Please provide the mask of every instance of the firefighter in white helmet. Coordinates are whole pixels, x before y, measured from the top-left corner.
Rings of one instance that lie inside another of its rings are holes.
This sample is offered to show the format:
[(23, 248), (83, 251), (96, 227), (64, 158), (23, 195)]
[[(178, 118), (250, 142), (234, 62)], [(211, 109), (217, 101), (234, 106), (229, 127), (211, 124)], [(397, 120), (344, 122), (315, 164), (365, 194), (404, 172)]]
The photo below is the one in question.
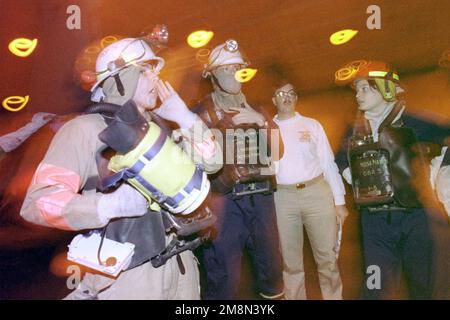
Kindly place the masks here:
[(158, 75), (165, 63), (164, 59), (156, 56), (150, 47), (144, 39), (126, 38), (118, 41), (110, 45), (101, 51), (96, 62), (96, 76), (97, 80), (91, 90), (93, 93), (92, 99), (97, 102), (105, 97), (102, 88), (104, 82), (107, 78), (114, 77), (119, 93), (122, 97), (125, 94), (123, 86), (120, 79), (120, 71), (131, 65), (138, 65), (144, 62), (151, 65), (154, 74)]
[[(103, 193), (98, 191), (96, 182), (106, 169), (100, 152), (105, 146), (98, 135), (106, 129), (110, 114), (103, 109), (102, 113), (93, 113), (82, 115), (68, 122), (56, 134), (45, 156), (34, 175), (21, 211), (22, 217), (31, 222), (49, 227), (73, 231), (103, 228), (106, 238), (122, 243), (128, 242), (135, 245), (134, 253), (128, 267), (115, 278), (88, 272), (76, 290), (69, 295), (66, 299), (199, 299), (199, 281), (197, 264), (191, 251), (185, 251), (171, 258), (162, 266), (155, 268), (150, 262), (151, 258), (160, 253), (172, 239), (172, 235), (166, 232), (157, 203), (149, 203), (141, 194), (125, 182), (111, 192)], [(210, 174), (221, 168), (212, 161), (206, 163), (205, 159), (213, 157), (220, 148), (214, 143), (212, 134), (200, 119), (189, 110), (170, 84), (159, 79), (158, 74), (164, 64), (164, 60), (154, 54), (150, 46), (141, 38), (133, 39), (129, 38), (117, 41), (104, 49), (98, 57), (96, 67), (97, 81), (93, 87), (92, 100), (108, 103), (110, 107), (133, 105), (147, 118), (149, 112), (157, 107), (157, 98), (162, 102), (156, 112), (163, 118), (177, 123), (181, 129), (182, 145), (193, 150), (193, 159)], [(199, 126), (205, 130), (199, 134), (192, 129)]]
[[(258, 135), (261, 129), (269, 129), (267, 119), (256, 106), (250, 105), (241, 89), (241, 84), (235, 77), (236, 72), (248, 65), (241, 55), (236, 40), (229, 40), (213, 49), (209, 56), (209, 60), (203, 71), (203, 77), (210, 77), (213, 88), (213, 92), (205, 97), (193, 110), (212, 128), (220, 130), (226, 142), (224, 146), (224, 157), (227, 161), (222, 170), (213, 176), (211, 183), (213, 194), (210, 204), (219, 217), (216, 225), (217, 236), (209, 246), (203, 247), (203, 262), (206, 275), (206, 286), (203, 291), (203, 299), (235, 299), (239, 285), (242, 250), (247, 247), (252, 258), (257, 284), (257, 290), (262, 298), (275, 299), (282, 297), (283, 293), (281, 263), (281, 257), (279, 251), (279, 242), (276, 225), (273, 192), (273, 173), (267, 170), (270, 165), (270, 159), (264, 151), (256, 164), (248, 160), (254, 155), (258, 155), (258, 148), (250, 148), (251, 142), (247, 145), (239, 143), (239, 133), (256, 133), (253, 137), (259, 136), (258, 147), (267, 147), (267, 138), (263, 135)], [(236, 150), (235, 158), (229, 159), (226, 154), (232, 154)], [(239, 154), (245, 154), (244, 158), (238, 159)], [(235, 133), (230, 139), (229, 132)]]

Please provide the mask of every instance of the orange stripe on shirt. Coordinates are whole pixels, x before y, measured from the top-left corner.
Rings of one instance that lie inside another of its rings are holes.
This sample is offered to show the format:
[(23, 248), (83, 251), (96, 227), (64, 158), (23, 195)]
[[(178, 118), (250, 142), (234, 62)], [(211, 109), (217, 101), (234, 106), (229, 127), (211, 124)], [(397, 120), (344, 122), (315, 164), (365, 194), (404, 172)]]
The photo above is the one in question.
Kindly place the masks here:
[(57, 187), (55, 188), (57, 189), (43, 196), (36, 200), (36, 205), (39, 210), (42, 217), (49, 225), (60, 229), (69, 230), (73, 230), (69, 225), (62, 213), (63, 209), (77, 194), (81, 186), (81, 179), (78, 174), (70, 170), (52, 165), (43, 163), (41, 163), (38, 168), (32, 180), (32, 186), (37, 184)]

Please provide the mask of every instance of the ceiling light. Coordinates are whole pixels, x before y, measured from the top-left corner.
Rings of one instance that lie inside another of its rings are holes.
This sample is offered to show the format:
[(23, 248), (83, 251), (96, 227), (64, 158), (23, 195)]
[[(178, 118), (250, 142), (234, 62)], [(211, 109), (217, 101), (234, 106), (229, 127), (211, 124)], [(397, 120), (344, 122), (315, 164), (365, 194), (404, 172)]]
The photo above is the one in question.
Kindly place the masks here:
[(336, 32), (330, 36), (330, 42), (334, 45), (341, 45), (351, 40), (358, 32), (357, 30), (348, 29), (344, 29), (346, 30), (343, 30)]

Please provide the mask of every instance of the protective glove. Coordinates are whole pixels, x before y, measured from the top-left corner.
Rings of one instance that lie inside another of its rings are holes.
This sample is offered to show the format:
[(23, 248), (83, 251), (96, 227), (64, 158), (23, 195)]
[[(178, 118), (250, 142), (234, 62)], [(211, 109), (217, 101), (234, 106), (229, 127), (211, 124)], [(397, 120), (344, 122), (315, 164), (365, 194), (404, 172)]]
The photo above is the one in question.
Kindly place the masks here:
[(15, 149), (20, 146), (23, 142), (35, 132), (47, 123), (53, 119), (56, 115), (48, 113), (38, 113), (33, 116), (32, 121), (23, 127), (13, 132), (0, 137), (0, 146), (5, 152), (9, 152)]
[(147, 199), (131, 186), (124, 182), (120, 187), (113, 192), (108, 194), (103, 194), (97, 204), (97, 212), (100, 219), (105, 225), (112, 219), (117, 218), (142, 216), (147, 213), (148, 207), (148, 203)]
[(56, 117), (56, 114), (49, 113), (43, 112), (39, 112), (41, 113), (37, 113), (32, 117), (32, 121), (31, 122), (37, 125), (42, 126), (44, 125)]
[(348, 167), (343, 170), (342, 175), (348, 184), (352, 185), (352, 178), (350, 170), (350, 168)]
[(436, 178), (438, 174), (440, 168), (443, 161), (444, 156), (448, 147), (443, 147), (441, 151), (441, 155), (436, 157), (431, 160), (430, 169), (430, 182), (433, 189), (435, 189), (436, 182)]
[(232, 118), (233, 122), (235, 125), (244, 124), (249, 124), (254, 123), (260, 126), (264, 126), (266, 120), (265, 119), (263, 115), (250, 108), (230, 108), (230, 110), (234, 111), (238, 111), (239, 113)]
[(443, 205), (449, 217), (450, 217), (450, 166), (443, 166), (439, 171), (436, 178), (436, 191), (438, 198)]
[(188, 129), (192, 127), (194, 123), (198, 118), (195, 114), (188, 109), (186, 105), (172, 87), (166, 80), (165, 84), (162, 80), (158, 80), (157, 85), (158, 95), (162, 103), (160, 107), (154, 112), (164, 119), (177, 123), (181, 129)]

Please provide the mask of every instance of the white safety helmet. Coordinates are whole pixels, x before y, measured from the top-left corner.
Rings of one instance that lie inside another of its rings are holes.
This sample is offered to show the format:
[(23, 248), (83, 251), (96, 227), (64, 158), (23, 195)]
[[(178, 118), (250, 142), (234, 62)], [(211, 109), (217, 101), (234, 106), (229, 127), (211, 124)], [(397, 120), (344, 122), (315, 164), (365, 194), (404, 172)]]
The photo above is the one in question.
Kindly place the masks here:
[(210, 72), (212, 70), (220, 66), (234, 64), (239, 64), (244, 66), (248, 66), (248, 63), (244, 61), (243, 57), (238, 49), (238, 44), (236, 40), (230, 39), (224, 43), (219, 45), (212, 50), (209, 56), (208, 61), (204, 68), (204, 76), (207, 76)]
[(163, 67), (165, 63), (163, 58), (156, 56), (146, 41), (141, 38), (125, 38), (113, 43), (102, 50), (96, 60), (96, 72), (97, 82), (92, 87), (91, 92), (93, 92), (92, 99), (94, 101), (98, 101), (102, 94), (100, 86), (104, 80), (119, 73), (123, 69), (132, 64), (137, 64), (149, 61), (156, 61), (155, 72), (158, 73)]

